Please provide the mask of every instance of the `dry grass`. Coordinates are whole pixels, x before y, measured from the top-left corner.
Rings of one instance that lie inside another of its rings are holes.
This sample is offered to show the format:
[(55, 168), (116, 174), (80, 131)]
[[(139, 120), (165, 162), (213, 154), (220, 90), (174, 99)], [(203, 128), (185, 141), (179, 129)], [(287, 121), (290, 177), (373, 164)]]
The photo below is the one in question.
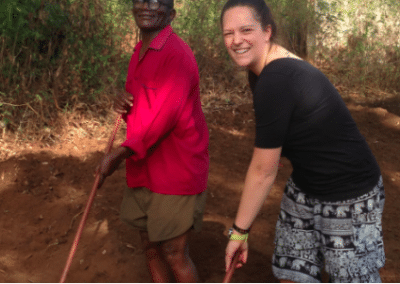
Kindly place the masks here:
[(45, 145), (51, 145), (65, 141), (73, 140), (75, 136), (79, 137), (83, 136), (102, 136), (106, 135), (108, 126), (112, 124), (114, 115), (111, 110), (112, 105), (111, 94), (103, 94), (96, 103), (91, 105), (75, 100), (69, 111), (63, 111), (53, 112), (52, 118), (43, 118), (41, 114), (42, 110), (39, 108), (35, 109), (28, 103), (20, 105), (13, 105), (13, 107), (19, 107), (23, 112), (18, 125), (13, 122), (11, 122), (16, 130), (10, 130), (3, 126), (1, 128), (0, 148), (5, 150), (5, 144), (10, 143), (18, 143), (33, 142), (42, 143)]

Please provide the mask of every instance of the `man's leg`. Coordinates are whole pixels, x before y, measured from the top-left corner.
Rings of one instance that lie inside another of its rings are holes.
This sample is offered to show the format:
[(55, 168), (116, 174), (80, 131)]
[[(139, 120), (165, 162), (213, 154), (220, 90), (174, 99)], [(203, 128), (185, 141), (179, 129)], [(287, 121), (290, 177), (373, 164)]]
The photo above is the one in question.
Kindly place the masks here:
[(149, 240), (148, 233), (145, 231), (140, 231), (141, 238), (143, 247), (145, 251), (147, 262), (148, 268), (153, 281), (157, 283), (163, 283), (172, 282), (172, 276), (170, 272), (168, 263), (164, 259), (162, 253), (160, 249), (159, 243), (151, 242)]
[(189, 255), (189, 247), (187, 242), (189, 231), (188, 231), (183, 234), (179, 236), (169, 240), (161, 242), (161, 250), (163, 254), (164, 258), (168, 263), (174, 275), (177, 282), (184, 282), (189, 283), (198, 282), (199, 280), (196, 268)]

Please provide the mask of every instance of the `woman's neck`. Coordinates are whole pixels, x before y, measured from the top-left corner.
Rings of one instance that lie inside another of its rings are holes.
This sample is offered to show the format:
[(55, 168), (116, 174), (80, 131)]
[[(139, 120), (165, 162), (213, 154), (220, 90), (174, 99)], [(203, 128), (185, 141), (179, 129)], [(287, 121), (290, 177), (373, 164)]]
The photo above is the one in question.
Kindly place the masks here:
[(271, 43), (267, 43), (264, 48), (262, 55), (258, 61), (255, 65), (250, 67), (249, 69), (255, 74), (258, 76), (262, 71), (265, 66), (269, 63), (271, 55), (274, 51), (276, 49), (276, 45)]
[(281, 46), (280, 45), (271, 43), (267, 45), (265, 49), (264, 56), (259, 62), (258, 66), (253, 67), (255, 68), (250, 68), (250, 70), (258, 76), (261, 73), (265, 66), (266, 66), (273, 61), (278, 59), (285, 58), (290, 58), (302, 60), (301, 58), (290, 52)]

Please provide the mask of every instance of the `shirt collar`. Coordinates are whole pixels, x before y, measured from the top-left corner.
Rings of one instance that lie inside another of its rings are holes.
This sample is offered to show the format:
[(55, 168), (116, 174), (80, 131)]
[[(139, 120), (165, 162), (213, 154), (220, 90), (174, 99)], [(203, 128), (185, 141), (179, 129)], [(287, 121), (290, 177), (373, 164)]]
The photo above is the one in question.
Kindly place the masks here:
[(170, 35), (174, 32), (173, 31), (172, 26), (168, 25), (161, 31), (158, 34), (152, 41), (149, 47), (150, 48), (156, 50), (161, 50), (165, 44)]

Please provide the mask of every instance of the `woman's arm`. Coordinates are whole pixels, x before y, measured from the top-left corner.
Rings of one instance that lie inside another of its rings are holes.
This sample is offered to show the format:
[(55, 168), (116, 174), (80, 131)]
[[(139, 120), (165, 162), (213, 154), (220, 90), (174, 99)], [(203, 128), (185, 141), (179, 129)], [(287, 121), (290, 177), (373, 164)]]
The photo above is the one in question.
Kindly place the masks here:
[[(251, 225), (258, 214), (268, 195), (271, 189), (276, 177), (282, 148), (264, 149), (255, 147), (250, 165), (247, 172), (244, 188), (235, 222), (238, 227), (244, 229), (248, 229)], [(244, 264), (247, 259), (247, 244), (239, 241), (230, 241), (227, 246), (226, 251), (226, 270), (230, 267), (232, 258), (236, 251), (240, 249), (241, 253), (240, 259)], [(234, 231), (234, 234), (241, 234), (235, 231)], [(240, 263), (237, 267), (241, 267)]]
[(239, 228), (248, 229), (254, 220), (268, 195), (276, 177), (278, 169), (281, 152), (281, 148), (269, 149), (254, 148), (253, 156), (247, 172), (244, 188), (235, 222), (235, 223)]

